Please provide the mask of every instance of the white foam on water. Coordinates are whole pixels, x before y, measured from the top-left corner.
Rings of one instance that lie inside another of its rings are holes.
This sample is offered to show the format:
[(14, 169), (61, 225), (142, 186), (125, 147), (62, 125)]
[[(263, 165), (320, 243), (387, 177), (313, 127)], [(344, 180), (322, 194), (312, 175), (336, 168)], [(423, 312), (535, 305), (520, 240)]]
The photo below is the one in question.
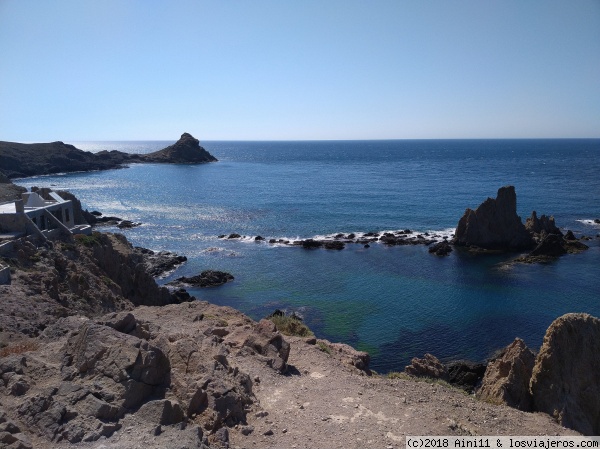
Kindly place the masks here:
[(595, 219), (579, 219), (575, 221), (577, 221), (586, 225), (600, 228), (600, 223), (597, 223), (593, 220)]

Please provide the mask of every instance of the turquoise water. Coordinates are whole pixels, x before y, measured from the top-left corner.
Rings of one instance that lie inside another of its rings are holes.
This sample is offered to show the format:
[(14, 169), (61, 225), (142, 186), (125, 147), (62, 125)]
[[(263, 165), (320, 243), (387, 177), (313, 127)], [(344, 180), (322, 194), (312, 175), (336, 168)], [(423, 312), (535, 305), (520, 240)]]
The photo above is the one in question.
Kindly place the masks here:
[[(371, 352), (376, 371), (401, 370), (411, 357), (430, 352), (443, 359), (467, 358), (480, 361), (518, 336), (537, 349), (547, 326), (557, 317), (566, 312), (587, 312), (600, 316), (600, 239), (591, 240), (589, 252), (566, 256), (552, 264), (500, 269), (499, 265), (507, 256), (479, 257), (456, 251), (444, 259), (429, 255), (426, 247), (347, 246), (343, 251), (309, 250), (253, 242), (256, 234), (268, 238), (304, 238), (339, 233), (410, 229), (418, 232), (451, 233), (466, 207), (475, 207), (503, 185), (516, 185), (519, 213), (524, 220), (533, 211), (554, 215), (559, 226), (592, 236), (600, 234), (600, 227), (589, 221), (600, 216), (600, 140), (359, 141), (295, 142), (206, 142), (202, 144), (221, 162), (202, 165), (133, 165), (127, 169), (23, 179), (18, 183), (68, 189), (81, 198), (85, 207), (145, 224), (124, 232), (135, 245), (175, 251), (189, 257), (188, 263), (162, 282), (210, 268), (232, 272), (236, 281), (215, 289), (191, 290), (198, 298), (238, 308), (258, 320), (276, 308), (298, 311), (319, 337), (348, 343)], [(68, 142), (86, 150), (154, 151), (173, 142)], [(221, 240), (216, 236), (235, 232), (249, 237), (241, 241)]]

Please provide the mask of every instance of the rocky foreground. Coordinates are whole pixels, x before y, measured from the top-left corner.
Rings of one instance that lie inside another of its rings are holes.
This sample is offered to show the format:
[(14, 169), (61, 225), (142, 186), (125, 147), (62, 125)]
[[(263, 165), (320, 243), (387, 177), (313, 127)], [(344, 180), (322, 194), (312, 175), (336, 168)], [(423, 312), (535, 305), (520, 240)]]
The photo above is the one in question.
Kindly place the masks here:
[[(569, 314), (552, 323), (537, 356), (517, 340), (488, 365), (476, 396), (447, 384), (451, 377), (473, 378), (475, 371), (453, 372), (431, 356), (415, 360), (406, 372), (382, 376), (369, 371), (369, 355), (345, 345), (309, 337), (283, 336), (271, 320), (255, 322), (238, 311), (196, 300), (181, 288), (171, 290), (157, 285), (154, 278), (186, 261), (184, 257), (133, 247), (123, 235), (94, 232), (91, 236), (68, 237), (41, 245), (22, 240), (0, 260), (11, 269), (11, 284), (0, 286), (0, 448), (232, 448), (403, 447), (405, 435), (557, 435), (592, 434), (600, 432), (600, 365), (600, 320), (586, 315)], [(180, 285), (208, 282), (211, 286), (228, 281), (226, 273), (204, 272), (197, 278), (182, 278)]]
[(162, 150), (146, 154), (131, 154), (118, 151), (101, 151), (97, 153), (82, 151), (74, 146), (60, 142), (26, 144), (0, 141), (0, 183), (3, 172), (7, 178), (15, 178), (69, 172), (102, 170), (120, 168), (129, 163), (201, 163), (218, 161), (215, 157), (199, 145), (199, 141), (189, 134), (185, 132), (176, 143)]
[(2, 259), (12, 267), (12, 284), (0, 286), (3, 310), (0, 320), (0, 447), (22, 448), (83, 447), (111, 448), (272, 447), (402, 447), (404, 436), (411, 434), (476, 435), (533, 434), (542, 435), (575, 434), (557, 424), (549, 415), (523, 412), (509, 407), (481, 401), (443, 383), (418, 382), (408, 376), (381, 377), (368, 371), (368, 355), (347, 346), (313, 338), (283, 337), (271, 321), (255, 322), (236, 310), (194, 300), (182, 290), (173, 292), (157, 286), (149, 274), (144, 252), (135, 248), (121, 235), (95, 233), (41, 247), (28, 243), (18, 244), (12, 254)]

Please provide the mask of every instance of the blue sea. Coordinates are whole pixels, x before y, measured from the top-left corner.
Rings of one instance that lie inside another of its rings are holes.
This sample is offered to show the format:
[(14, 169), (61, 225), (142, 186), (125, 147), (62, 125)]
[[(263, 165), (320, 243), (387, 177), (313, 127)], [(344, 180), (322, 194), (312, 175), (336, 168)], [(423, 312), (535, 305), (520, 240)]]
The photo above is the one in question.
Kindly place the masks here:
[[(122, 231), (137, 246), (186, 254), (189, 262), (159, 283), (207, 269), (230, 271), (236, 280), (218, 288), (189, 290), (199, 298), (238, 309), (258, 320), (278, 308), (299, 313), (318, 337), (347, 343), (372, 354), (372, 368), (379, 372), (402, 370), (412, 357), (429, 352), (443, 360), (466, 359), (481, 361), (519, 336), (537, 351), (547, 327), (557, 317), (568, 312), (586, 312), (600, 317), (600, 226), (592, 222), (600, 216), (600, 140), (438, 140), (242, 142), (201, 142), (220, 162), (200, 165), (135, 164), (125, 169), (21, 179), (18, 183), (27, 187), (35, 185), (69, 190), (78, 196), (86, 208), (144, 223), (138, 228)], [(554, 216), (559, 227), (592, 237), (589, 251), (542, 265), (521, 265), (506, 269), (502, 263), (515, 255), (478, 256), (455, 250), (448, 258), (430, 255), (425, 246), (347, 245), (343, 251), (313, 250), (254, 242), (253, 237), (296, 239), (344, 233), (360, 233), (407, 229), (424, 234), (451, 235), (466, 207), (474, 208), (504, 185), (516, 186), (519, 215), (525, 220), (533, 211)], [(87, 151), (114, 150), (145, 153), (166, 147), (171, 141), (139, 142), (67, 142)], [(247, 237), (241, 240), (218, 239), (217, 235), (235, 232)]]

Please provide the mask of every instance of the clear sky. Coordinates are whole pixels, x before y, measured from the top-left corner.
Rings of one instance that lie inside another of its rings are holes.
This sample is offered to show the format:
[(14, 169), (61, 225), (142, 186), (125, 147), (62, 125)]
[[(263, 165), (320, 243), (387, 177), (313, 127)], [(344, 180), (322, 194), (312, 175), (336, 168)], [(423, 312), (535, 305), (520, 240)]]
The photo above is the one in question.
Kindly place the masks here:
[(600, 137), (600, 0), (474, 0), (470, 1), (336, 0), (213, 0), (0, 0), (0, 140), (22, 141), (81, 140), (176, 140), (184, 130), (203, 140), (454, 138), (551, 137)]

